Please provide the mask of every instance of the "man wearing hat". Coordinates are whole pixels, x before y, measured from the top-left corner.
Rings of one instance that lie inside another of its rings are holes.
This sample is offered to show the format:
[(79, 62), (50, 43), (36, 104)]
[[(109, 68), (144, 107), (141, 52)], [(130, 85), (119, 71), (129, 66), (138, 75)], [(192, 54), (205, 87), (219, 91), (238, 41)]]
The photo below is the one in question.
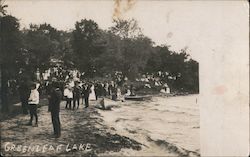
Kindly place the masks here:
[(60, 104), (62, 97), (62, 92), (60, 91), (60, 87), (58, 82), (53, 82), (52, 85), (52, 89), (50, 93), (50, 97), (49, 110), (51, 112), (51, 116), (53, 127), (55, 137), (58, 138), (61, 136), (61, 127), (59, 114), (60, 110)]

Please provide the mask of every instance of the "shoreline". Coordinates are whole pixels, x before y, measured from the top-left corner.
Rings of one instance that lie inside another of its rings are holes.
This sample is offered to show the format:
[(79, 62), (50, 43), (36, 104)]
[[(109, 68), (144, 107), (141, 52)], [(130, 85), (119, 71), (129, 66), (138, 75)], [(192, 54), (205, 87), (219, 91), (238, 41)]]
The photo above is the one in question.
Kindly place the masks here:
[[(26, 150), (29, 144), (33, 145), (37, 144), (43, 146), (47, 144), (55, 147), (54, 149), (50, 146), (45, 146), (48, 151), (42, 152), (24, 152), (23, 155), (36, 155), (40, 156), (49, 155), (72, 155), (76, 156), (80, 155), (93, 156), (122, 156), (130, 155), (135, 156), (147, 155), (151, 156), (157, 154), (161, 155), (180, 156), (200, 156), (196, 151), (189, 150), (179, 145), (179, 146), (173, 143), (173, 139), (169, 138), (167, 134), (163, 136), (161, 134), (169, 133), (174, 132), (178, 133), (178, 130), (173, 130), (170, 132), (171, 126), (175, 123), (162, 121), (157, 115), (168, 113), (167, 119), (172, 119), (172, 115), (180, 116), (184, 113), (174, 111), (170, 106), (166, 112), (162, 105), (157, 103), (158, 99), (171, 101), (182, 97), (170, 97), (173, 99), (169, 99), (165, 96), (158, 95), (153, 97), (155, 99), (148, 101), (131, 101), (119, 102), (110, 100), (105, 98), (105, 104), (114, 106), (109, 110), (102, 110), (94, 107), (97, 101), (90, 101), (90, 108), (84, 109), (82, 103), (79, 109), (75, 110), (64, 110), (65, 103), (64, 100), (61, 104), (61, 110), (60, 114), (62, 127), (62, 136), (58, 139), (54, 139), (51, 134), (52, 132), (52, 126), (49, 112), (47, 112), (47, 106), (44, 105), (39, 108), (39, 127), (30, 127), (25, 125), (29, 117), (28, 115), (19, 115), (10, 119), (0, 122), (2, 127), (1, 131), (1, 143), (13, 142), (16, 146), (22, 144)], [(91, 150), (89, 151), (79, 150), (79, 144), (90, 144)], [(70, 144), (68, 151), (64, 148), (59, 151), (54, 151), (58, 145), (64, 145), (66, 149), (67, 144)], [(8, 151), (6, 155), (17, 155), (21, 152), (12, 151)], [(167, 125), (167, 132), (165, 132), (162, 123)], [(186, 116), (192, 117), (197, 115), (191, 115), (187, 114)], [(194, 126), (192, 127), (196, 130), (200, 129)], [(151, 128), (157, 129), (154, 132)], [(73, 150), (74, 144), (76, 144), (75, 148)], [(188, 99), (191, 97), (184, 97)], [(182, 110), (185, 112), (189, 110)], [(180, 122), (176, 121), (176, 124)]]
[[(111, 126), (115, 132), (128, 137), (136, 140), (140, 142), (149, 147), (143, 146), (141, 151), (137, 152), (130, 150), (123, 150), (124, 155), (128, 154), (134, 156), (141, 155), (154, 156), (156, 151), (163, 156), (167, 154), (171, 156), (200, 156), (199, 150), (199, 134), (195, 135), (198, 130), (199, 133), (199, 113), (197, 116), (198, 109), (193, 109), (191, 110), (190, 106), (183, 106), (186, 110), (180, 111), (175, 106), (171, 107), (171, 102), (176, 99), (191, 99), (194, 104), (196, 99), (192, 98), (199, 95), (192, 95), (181, 97), (166, 97), (166, 95), (158, 95), (153, 97), (153, 100), (145, 101), (131, 101), (119, 102), (116, 106), (112, 100), (107, 99), (106, 104), (109, 105), (114, 106), (111, 111), (99, 110), (98, 111), (104, 119), (105, 125)], [(187, 136), (186, 134), (190, 131), (195, 134), (190, 136), (194, 138), (198, 138), (194, 141), (190, 138), (185, 139), (190, 141), (187, 143), (186, 144), (181, 142), (174, 142), (176, 138), (176, 140), (181, 140), (182, 138), (171, 137), (171, 134), (183, 134), (182, 136)], [(191, 125), (187, 124), (183, 126), (182, 125), (183, 122), (179, 122), (178, 118), (183, 116), (191, 117), (184, 120), (189, 123), (195, 120), (195, 123)], [(162, 105), (158, 103), (157, 99), (166, 100), (170, 107), (165, 109), (161, 107)], [(193, 148), (188, 146), (189, 142), (193, 143), (198, 141), (198, 144)], [(166, 120), (162, 119), (161, 114), (167, 113)], [(106, 155), (121, 155), (118, 153), (114, 153), (112, 154), (103, 154)], [(178, 128), (178, 130), (173, 129), (176, 123)], [(191, 111), (196, 113), (194, 114), (188, 113)], [(165, 128), (162, 124), (166, 124)], [(183, 131), (179, 130), (183, 127)], [(155, 127), (158, 131), (154, 130)], [(172, 131), (168, 130), (172, 128)], [(160, 114), (158, 117), (157, 114)], [(188, 120), (191, 118), (192, 120)], [(152, 123), (148, 122), (152, 121)], [(189, 126), (191, 127), (189, 130)], [(159, 108), (160, 110), (156, 109)], [(191, 131), (193, 130), (196, 132)]]

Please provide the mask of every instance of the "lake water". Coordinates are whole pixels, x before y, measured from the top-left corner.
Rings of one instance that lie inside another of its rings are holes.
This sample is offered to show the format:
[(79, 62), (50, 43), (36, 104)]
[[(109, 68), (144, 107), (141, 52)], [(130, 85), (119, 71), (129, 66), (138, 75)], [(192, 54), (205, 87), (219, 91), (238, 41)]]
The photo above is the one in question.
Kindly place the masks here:
[(181, 155), (194, 156), (199, 156), (200, 147), (199, 140), (199, 106), (197, 102), (198, 95), (191, 95), (187, 96), (168, 97), (164, 96), (153, 97), (152, 100), (146, 101), (131, 101), (121, 102), (117, 103), (105, 98), (105, 105), (112, 105), (117, 106), (112, 108), (112, 111), (105, 111), (99, 110), (99, 112), (103, 117), (105, 125), (112, 127), (114, 132), (136, 140), (144, 145), (142, 151), (123, 150), (123, 152), (115, 153), (110, 153), (107, 155), (170, 155), (183, 156)]

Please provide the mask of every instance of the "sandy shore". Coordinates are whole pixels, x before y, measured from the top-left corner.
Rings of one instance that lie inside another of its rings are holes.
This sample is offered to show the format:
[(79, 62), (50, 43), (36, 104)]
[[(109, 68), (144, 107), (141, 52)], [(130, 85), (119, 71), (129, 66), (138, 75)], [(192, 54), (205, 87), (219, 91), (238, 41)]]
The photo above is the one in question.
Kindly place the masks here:
[[(141, 155), (188, 156), (195, 156), (199, 155), (199, 112), (195, 103), (193, 105), (194, 96), (188, 96), (183, 99), (179, 97), (168, 98), (160, 97), (154, 97), (152, 101), (140, 102), (129, 101), (123, 102), (115, 102), (105, 98), (105, 104), (113, 106), (111, 111), (104, 111), (94, 107), (95, 101), (90, 102), (90, 108), (84, 109), (82, 104), (78, 110), (64, 110), (65, 102), (61, 102), (61, 111), (60, 115), (62, 128), (62, 136), (56, 140), (53, 136), (50, 114), (47, 110), (47, 106), (43, 106), (39, 109), (39, 127), (35, 127), (24, 125), (29, 121), (29, 116), (19, 115), (11, 119), (7, 120), (1, 122), (1, 151), (3, 155), (21, 155), (26, 156), (31, 155), (44, 156), (48, 155), (77, 156), (84, 155), (88, 156), (127, 155)], [(183, 104), (180, 104), (181, 99)]]

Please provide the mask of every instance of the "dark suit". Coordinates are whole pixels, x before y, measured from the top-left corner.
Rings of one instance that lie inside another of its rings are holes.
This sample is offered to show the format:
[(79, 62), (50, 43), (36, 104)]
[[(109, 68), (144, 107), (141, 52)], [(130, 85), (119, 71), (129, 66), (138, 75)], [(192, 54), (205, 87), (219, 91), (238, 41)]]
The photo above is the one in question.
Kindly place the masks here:
[(23, 82), (23, 83), (20, 84), (19, 91), (20, 99), (22, 107), (23, 114), (28, 114), (28, 99), (30, 94), (30, 90), (28, 84)]
[(77, 103), (77, 108), (79, 108), (81, 94), (81, 90), (79, 86), (75, 86), (73, 92), (73, 110), (76, 106), (76, 101)]
[(90, 86), (86, 86), (83, 88), (83, 92), (85, 103), (85, 104), (86, 109), (89, 105), (89, 98), (90, 90)]
[(57, 89), (52, 89), (51, 94), (50, 92), (50, 96), (49, 111), (51, 112), (51, 116), (54, 132), (54, 133), (56, 136), (60, 136), (61, 134), (61, 127), (59, 115), (60, 109), (60, 104), (62, 97), (62, 93), (59, 88), (55, 88)]

